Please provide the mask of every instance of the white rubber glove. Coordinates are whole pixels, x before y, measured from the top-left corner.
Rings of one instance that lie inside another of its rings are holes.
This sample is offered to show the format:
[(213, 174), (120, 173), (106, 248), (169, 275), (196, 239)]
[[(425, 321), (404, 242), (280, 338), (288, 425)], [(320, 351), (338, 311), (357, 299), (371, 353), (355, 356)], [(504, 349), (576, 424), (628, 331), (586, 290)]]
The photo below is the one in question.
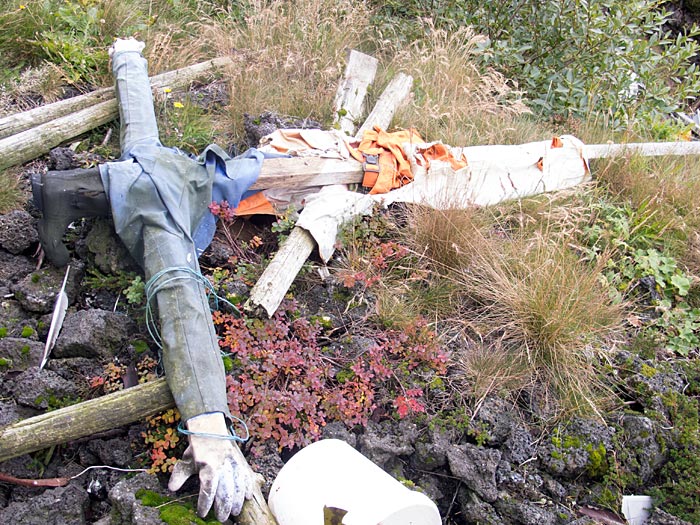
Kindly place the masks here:
[[(199, 472), (200, 488), (197, 508), (197, 512), (202, 519), (206, 516), (213, 504), (217, 519), (223, 523), (230, 515), (236, 516), (240, 513), (245, 499), (251, 499), (253, 491), (253, 481), (246, 468), (237, 464), (234, 453), (234, 445), (230, 440), (194, 435), (189, 435), (190, 444), (182, 458), (174, 467), (168, 486), (169, 490), (176, 491), (195, 473)], [(189, 419), (186, 424), (189, 431), (199, 433), (229, 435), (224, 415), (218, 412), (198, 416)]]
[(115, 53), (126, 51), (142, 52), (146, 44), (131, 37), (126, 39), (117, 38), (113, 44), (108, 50), (108, 54), (111, 58)]

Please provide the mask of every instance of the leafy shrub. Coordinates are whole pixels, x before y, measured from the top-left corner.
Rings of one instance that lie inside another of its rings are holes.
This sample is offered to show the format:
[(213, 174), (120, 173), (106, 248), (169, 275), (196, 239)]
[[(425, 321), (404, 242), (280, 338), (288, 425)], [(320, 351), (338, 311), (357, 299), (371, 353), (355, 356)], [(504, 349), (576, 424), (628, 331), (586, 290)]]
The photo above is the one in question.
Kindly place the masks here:
[(406, 2), (391, 0), (377, 3), (380, 23), (391, 24), (403, 20), (409, 34), (421, 37), (416, 19), (432, 14), (438, 28), (454, 29), (463, 26), (471, 26), (488, 38), (483, 44), (484, 64), (495, 67), (509, 78), (517, 80), (533, 108), (544, 113), (570, 113), (583, 117), (598, 113), (606, 114), (612, 127), (627, 127), (634, 116), (666, 114), (696, 95), (700, 86), (700, 75), (691, 61), (697, 50), (697, 43), (691, 38), (699, 33), (694, 29), (686, 35), (672, 36), (665, 27), (671, 15), (663, 7), (666, 1), (648, 0), (600, 0), (585, 2), (570, 0), (524, 0), (512, 3), (469, 0), (413, 0)]

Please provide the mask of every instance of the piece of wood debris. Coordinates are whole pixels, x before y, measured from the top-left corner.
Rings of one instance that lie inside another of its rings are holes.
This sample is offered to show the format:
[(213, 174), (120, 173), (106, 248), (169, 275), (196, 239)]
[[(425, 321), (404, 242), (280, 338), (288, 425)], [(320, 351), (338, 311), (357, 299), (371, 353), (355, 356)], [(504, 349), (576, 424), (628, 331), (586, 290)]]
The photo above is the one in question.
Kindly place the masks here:
[(337, 90), (334, 102), (335, 121), (341, 132), (353, 137), (357, 121), (364, 112), (364, 103), (368, 87), (373, 82), (378, 64), (378, 59), (352, 49), (349, 54), (344, 76)]

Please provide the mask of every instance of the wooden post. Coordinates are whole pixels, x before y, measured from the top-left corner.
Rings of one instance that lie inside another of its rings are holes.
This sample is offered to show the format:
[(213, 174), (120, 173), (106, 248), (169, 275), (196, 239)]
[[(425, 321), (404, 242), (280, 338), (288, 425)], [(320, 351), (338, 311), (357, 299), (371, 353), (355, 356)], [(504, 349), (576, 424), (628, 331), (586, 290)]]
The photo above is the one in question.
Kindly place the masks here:
[(372, 129), (375, 125), (385, 129), (389, 126), (398, 107), (404, 103), (409, 95), (413, 84), (413, 78), (403, 73), (398, 73), (391, 81), (385, 89), (373, 109), (355, 135), (356, 139), (361, 140), (365, 130)]
[(685, 141), (681, 142), (640, 143), (584, 145), (583, 150), (584, 156), (589, 159), (610, 157), (618, 155), (631, 154), (637, 154), (643, 156), (662, 156), (667, 155), (671, 156), (676, 155), (680, 156), (689, 155), (700, 155), (700, 142), (696, 141)]
[[(7, 117), (0, 120), (0, 169), (26, 162), (46, 153), (62, 143), (109, 122), (118, 116), (118, 108), (113, 87), (89, 94), (59, 102)], [(192, 81), (206, 73), (211, 73), (220, 68), (234, 64), (230, 57), (222, 57), (159, 75), (150, 80), (153, 89), (166, 87), (179, 88), (189, 85)], [(112, 96), (107, 96), (108, 91)]]
[[(175, 403), (165, 379), (153, 381), (27, 419), (0, 429), (0, 462), (22, 455), (132, 423), (174, 407)], [(255, 483), (253, 498), (245, 502), (241, 515), (237, 518), (237, 522), (246, 525), (276, 525), (276, 521), (269, 508), (261, 492), (259, 483)], [(253, 480), (258, 477), (252, 470), (238, 447), (234, 444), (236, 460), (239, 465), (250, 470), (249, 474)]]
[(350, 136), (354, 135), (357, 120), (361, 117), (368, 86), (372, 83), (376, 74), (378, 62), (376, 58), (351, 49), (348, 59), (343, 79), (338, 88), (334, 103), (335, 118), (340, 130)]

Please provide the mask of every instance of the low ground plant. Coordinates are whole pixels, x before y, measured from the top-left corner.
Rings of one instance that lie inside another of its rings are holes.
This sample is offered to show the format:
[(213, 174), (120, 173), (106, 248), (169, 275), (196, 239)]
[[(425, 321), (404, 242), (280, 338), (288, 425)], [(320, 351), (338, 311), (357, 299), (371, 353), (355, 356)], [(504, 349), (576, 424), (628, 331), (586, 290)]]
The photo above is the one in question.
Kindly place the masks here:
[(253, 452), (265, 441), (273, 438), (279, 449), (293, 449), (319, 439), (324, 426), (330, 421), (341, 421), (351, 428), (357, 425), (365, 425), (373, 414), (383, 417), (401, 417), (424, 412), (423, 389), (435, 374), (443, 374), (446, 369), (446, 358), (426, 324), (416, 323), (399, 331), (367, 330), (366, 335), (372, 339), (360, 353), (348, 353), (342, 342), (327, 347), (322, 345), (321, 338), (324, 329), (322, 321), (303, 318), (293, 302), (285, 301), (269, 321), (218, 312), (214, 313), (214, 321), (220, 334), (222, 350), (229, 360), (227, 381), (229, 405), (232, 413), (245, 420), (253, 440)]

